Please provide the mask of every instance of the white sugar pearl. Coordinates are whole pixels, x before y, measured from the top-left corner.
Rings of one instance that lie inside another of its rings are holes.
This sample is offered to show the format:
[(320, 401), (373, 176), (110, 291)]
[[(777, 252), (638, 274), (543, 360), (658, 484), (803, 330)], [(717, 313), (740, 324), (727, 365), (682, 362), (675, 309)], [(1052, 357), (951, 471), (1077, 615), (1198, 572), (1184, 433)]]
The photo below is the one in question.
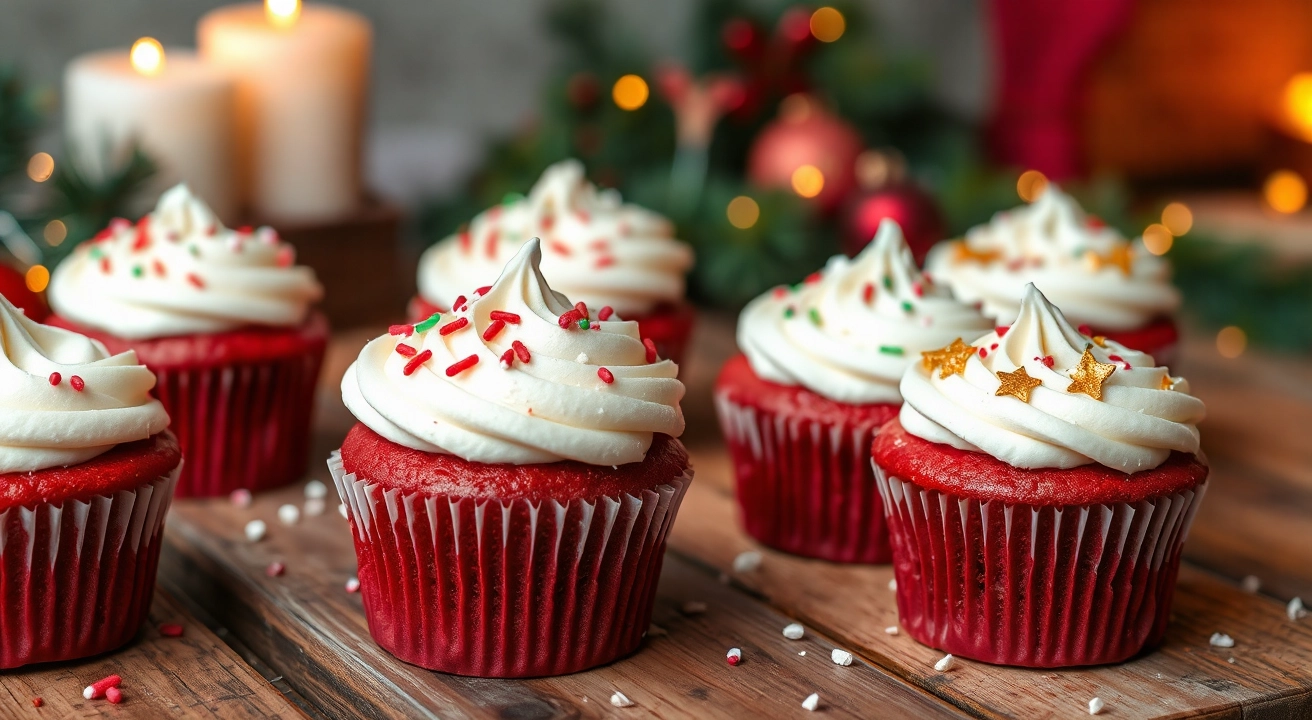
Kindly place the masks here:
[(818, 693), (812, 693), (804, 699), (801, 705), (806, 711), (814, 711), (818, 708), (820, 699)]
[(935, 671), (942, 672), (949, 672), (955, 665), (955, 659), (952, 654), (948, 654), (934, 664)]
[(783, 636), (791, 640), (798, 640), (804, 637), (805, 631), (804, 626), (799, 623), (791, 623), (782, 630)]
[(894, 626), (889, 626), (885, 628), (886, 634), (893, 635), (899, 635), (899, 629), (896, 625)]
[(300, 520), (300, 510), (296, 505), (288, 504), (284, 504), (278, 508), (277, 514), (281, 523), (285, 525), (294, 525)]
[(621, 692), (617, 691), (610, 697), (610, 703), (617, 708), (626, 708), (631, 707), (635, 704), (626, 695)]
[(756, 551), (746, 551), (737, 555), (733, 562), (733, 568), (736, 573), (746, 573), (754, 571), (760, 567), (762, 563), (763, 557), (761, 553)]
[(1234, 647), (1235, 643), (1234, 639), (1230, 636), (1224, 633), (1217, 632), (1212, 635), (1209, 640), (1209, 644), (1215, 647), (1224, 648), (1230, 648)]
[(360, 588), (360, 582), (358, 578), (352, 577), (346, 581), (345, 586), (344, 585), (346, 592), (351, 593), (358, 592)]
[(1104, 701), (1098, 697), (1093, 697), (1088, 704), (1088, 711), (1090, 715), (1097, 715), (1104, 709), (1105, 705)]
[(304, 513), (308, 516), (319, 516), (323, 514), (326, 507), (324, 498), (308, 498), (304, 504)]
[(897, 582), (895, 578), (889, 580), (888, 586), (889, 591), (897, 591)]
[(310, 480), (304, 487), (304, 493), (307, 498), (324, 498), (327, 494), (327, 486), (322, 482), (318, 480)]
[(253, 542), (257, 542), (265, 537), (267, 530), (267, 524), (262, 520), (255, 519), (250, 521), (245, 525), (244, 532), (248, 541)]
[(831, 658), (834, 663), (841, 666), (850, 666), (853, 661), (853, 654), (850, 652), (842, 649), (834, 648), (831, 653)]
[(1297, 621), (1307, 616), (1308, 613), (1303, 602), (1300, 597), (1294, 597), (1287, 605), (1286, 610), (1288, 619), (1292, 621)]

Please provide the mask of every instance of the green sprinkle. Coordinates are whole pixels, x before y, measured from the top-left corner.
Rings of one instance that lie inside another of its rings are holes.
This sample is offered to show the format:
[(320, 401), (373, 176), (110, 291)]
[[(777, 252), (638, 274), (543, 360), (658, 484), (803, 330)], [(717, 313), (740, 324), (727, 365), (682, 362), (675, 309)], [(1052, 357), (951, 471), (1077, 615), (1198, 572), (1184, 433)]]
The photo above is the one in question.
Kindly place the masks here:
[(885, 289), (891, 290), (893, 287), (893, 281), (891, 276), (886, 275), (883, 279), (883, 285)]
[(139, 278), (143, 277), (144, 273), (144, 269), (141, 265), (137, 265), (132, 268), (132, 276)]
[(521, 193), (515, 192), (507, 192), (502, 199), (502, 205), (509, 205), (524, 199), (525, 196)]
[(819, 311), (814, 308), (808, 309), (808, 315), (811, 322), (816, 326), (820, 326), (822, 323)]
[(879, 352), (886, 354), (900, 356), (904, 355), (904, 348), (897, 346), (893, 346), (881, 345), (879, 348)]
[(416, 324), (414, 327), (415, 332), (422, 333), (431, 329), (440, 321), (441, 315), (440, 313), (434, 313), (424, 320)]
[(193, 256), (199, 258), (200, 254), (199, 248), (195, 245), (190, 245), (188, 248), (189, 253)]
[(92, 259), (98, 259), (102, 258), (103, 254), (102, 250), (97, 246), (92, 246), (89, 253)]
[(795, 314), (795, 307), (789, 306), (784, 309), (783, 314), (785, 318), (792, 318)]
[(911, 313), (914, 311), (914, 307), (910, 301), (902, 301), (901, 306), (905, 313)]
[(578, 325), (579, 329), (586, 330), (590, 328), (590, 322), (588, 318), (583, 318), (578, 321)]

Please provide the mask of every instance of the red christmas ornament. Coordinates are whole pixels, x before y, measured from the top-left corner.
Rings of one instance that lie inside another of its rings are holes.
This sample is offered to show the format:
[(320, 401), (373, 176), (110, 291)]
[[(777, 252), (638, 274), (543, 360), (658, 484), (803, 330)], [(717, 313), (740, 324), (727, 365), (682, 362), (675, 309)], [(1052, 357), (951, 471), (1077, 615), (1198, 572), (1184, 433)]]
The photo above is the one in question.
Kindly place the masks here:
[(588, 109), (595, 105), (600, 96), (600, 83), (592, 73), (581, 71), (573, 74), (566, 83), (566, 94), (569, 101), (574, 107), (581, 109)]
[(726, 48), (736, 57), (743, 60), (751, 60), (760, 56), (764, 46), (762, 33), (754, 23), (744, 18), (732, 18), (723, 25), (721, 32), (721, 38)]
[(886, 218), (891, 218), (899, 224), (917, 263), (922, 265), (930, 248), (944, 236), (945, 228), (937, 203), (929, 194), (913, 182), (902, 180), (872, 190), (859, 193), (849, 201), (845, 213), (841, 243), (843, 251), (849, 256), (855, 256), (873, 239), (880, 223)]
[[(767, 125), (757, 137), (749, 153), (747, 174), (749, 179), (758, 186), (791, 189), (804, 197), (812, 197), (821, 209), (827, 212), (837, 209), (852, 191), (856, 184), (855, 162), (863, 147), (861, 137), (851, 125), (826, 110), (812, 98), (804, 95), (791, 95), (781, 103), (779, 118)], [(817, 169), (821, 177), (819, 192), (815, 193), (814, 173), (807, 170), (798, 171), (806, 166)]]
[(33, 292), (27, 288), (24, 274), (4, 264), (0, 264), (0, 296), (4, 297), (17, 307), (25, 311), (26, 316), (39, 322), (44, 321), (50, 312), (40, 294)]

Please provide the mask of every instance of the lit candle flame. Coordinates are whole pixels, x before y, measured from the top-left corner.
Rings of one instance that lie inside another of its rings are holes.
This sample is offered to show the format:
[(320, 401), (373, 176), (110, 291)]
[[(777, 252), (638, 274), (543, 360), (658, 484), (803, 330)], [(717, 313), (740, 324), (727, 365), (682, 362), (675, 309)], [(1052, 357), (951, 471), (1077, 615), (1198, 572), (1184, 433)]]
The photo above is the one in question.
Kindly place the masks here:
[(144, 76), (153, 76), (159, 74), (163, 69), (165, 61), (165, 55), (161, 44), (156, 39), (149, 37), (143, 37), (134, 43), (130, 52), (130, 62), (135, 71)]
[(265, 9), (267, 18), (272, 25), (279, 28), (289, 28), (295, 24), (301, 11), (301, 0), (265, 0)]

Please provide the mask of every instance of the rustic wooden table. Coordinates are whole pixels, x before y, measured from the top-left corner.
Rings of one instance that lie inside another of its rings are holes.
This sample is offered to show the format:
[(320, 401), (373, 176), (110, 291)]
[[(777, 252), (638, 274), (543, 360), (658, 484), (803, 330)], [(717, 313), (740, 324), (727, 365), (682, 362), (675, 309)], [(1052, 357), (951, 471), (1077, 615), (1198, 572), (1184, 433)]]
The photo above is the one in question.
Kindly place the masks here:
[[(963, 661), (946, 674), (932, 668), (942, 654), (886, 629), (898, 623), (887, 567), (848, 567), (800, 559), (758, 548), (737, 527), (728, 463), (708, 397), (715, 370), (733, 350), (731, 325), (709, 318), (698, 328), (697, 354), (685, 367), (689, 443), (698, 472), (672, 535), (649, 639), (640, 653), (606, 667), (566, 677), (518, 681), (479, 680), (437, 674), (397, 662), (370, 640), (358, 595), (344, 589), (356, 565), (348, 529), (330, 496), (326, 512), (286, 527), (276, 520), (280, 504), (305, 504), (303, 485), (261, 495), (246, 509), (224, 499), (176, 501), (170, 516), (158, 591), (149, 627), (123, 651), (91, 660), (0, 674), (10, 698), (0, 701), (0, 717), (123, 716), (452, 718), (661, 717), (805, 717), (802, 699), (818, 692), (821, 711), (832, 717), (999, 718), (1086, 718), (1089, 699), (1102, 697), (1108, 718), (1312, 718), (1312, 617), (1296, 623), (1286, 617), (1286, 602), (1296, 595), (1312, 597), (1312, 425), (1312, 363), (1247, 354), (1238, 360), (1223, 360), (1207, 342), (1187, 345), (1180, 368), (1210, 407), (1203, 440), (1213, 468), (1211, 487), (1188, 542), (1170, 630), (1163, 647), (1123, 665), (1054, 672), (1010, 669)], [(314, 457), (325, 458), (353, 422), (340, 403), (337, 386), (341, 373), (372, 332), (340, 334), (330, 349), (318, 410)], [(122, 674), (127, 702), (82, 701), (81, 687), (111, 672)], [(763, 561), (757, 569), (735, 573), (734, 558), (747, 550), (762, 550)], [(257, 517), (270, 525), (264, 541), (247, 542), (242, 527)], [(829, 660), (835, 646), (854, 652), (857, 661), (845, 668)], [(160, 637), (157, 624), (179, 622), (187, 628), (182, 638)], [(803, 640), (786, 640), (780, 630), (794, 620), (807, 627)], [(1227, 632), (1236, 642), (1229, 650), (1208, 645), (1212, 632)], [(743, 664), (730, 668), (724, 659), (730, 646), (743, 649)], [(620, 710), (608, 701), (619, 690), (636, 705)], [(316, 460), (309, 477), (328, 481), (326, 469)], [(1261, 590), (1243, 589), (1243, 577), (1260, 577)], [(286, 565), (280, 577), (265, 574), (274, 561)], [(705, 612), (685, 612), (693, 601), (705, 604)]]

